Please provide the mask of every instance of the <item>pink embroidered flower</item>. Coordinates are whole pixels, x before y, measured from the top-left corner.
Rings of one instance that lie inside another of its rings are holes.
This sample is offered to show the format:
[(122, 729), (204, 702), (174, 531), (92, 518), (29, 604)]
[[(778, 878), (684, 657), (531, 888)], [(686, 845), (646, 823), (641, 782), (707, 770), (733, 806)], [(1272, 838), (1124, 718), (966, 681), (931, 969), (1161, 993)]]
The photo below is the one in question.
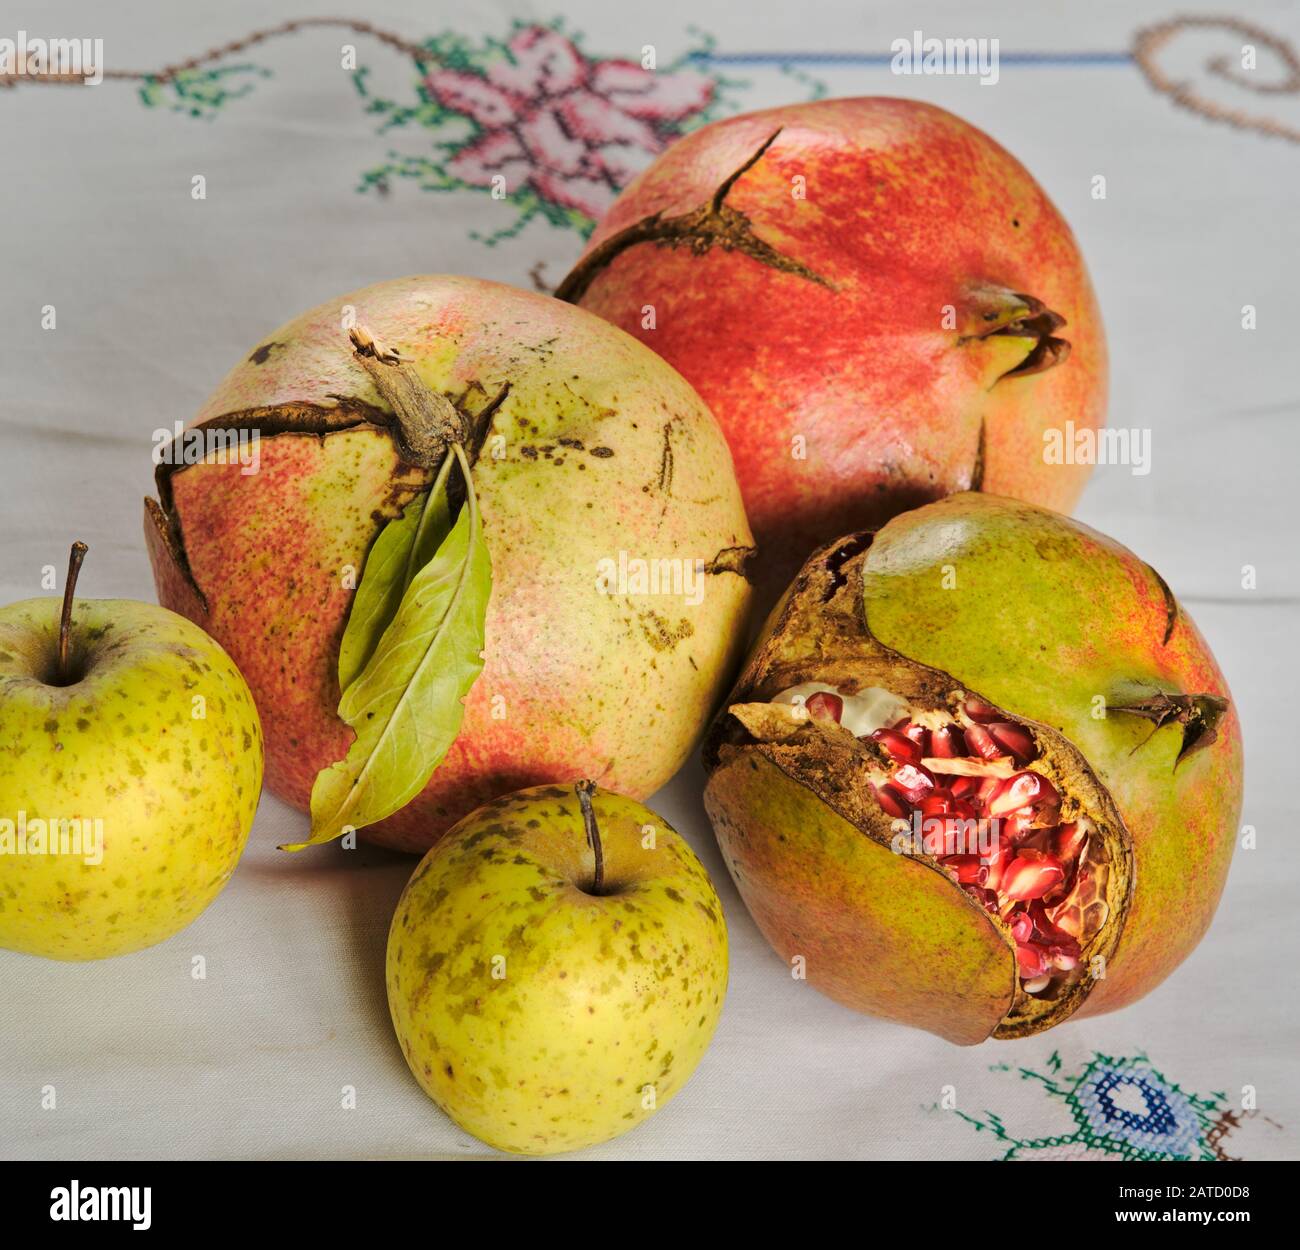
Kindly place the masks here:
[(521, 29), (508, 43), (509, 57), (494, 60), (484, 74), (452, 69), (436, 70), (425, 79), (428, 89), (443, 106), (470, 118), (480, 128), (477, 137), (453, 155), (446, 168), (470, 186), (491, 187), (494, 177), (503, 175), (508, 192), (528, 183), (545, 201), (598, 218), (635, 173), (675, 137), (677, 123), (707, 107), (716, 86), (707, 76), (689, 70), (658, 74), (629, 61), (587, 61), (567, 38), (542, 26)]

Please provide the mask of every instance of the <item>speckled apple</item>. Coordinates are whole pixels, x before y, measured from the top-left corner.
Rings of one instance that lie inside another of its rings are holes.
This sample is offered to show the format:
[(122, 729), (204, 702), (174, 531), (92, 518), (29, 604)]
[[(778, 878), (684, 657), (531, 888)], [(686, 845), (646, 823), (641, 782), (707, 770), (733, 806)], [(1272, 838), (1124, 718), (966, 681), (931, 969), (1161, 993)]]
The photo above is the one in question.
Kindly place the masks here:
[(424, 858), (402, 895), (391, 926), (387, 958), (388, 997), (396, 1032), (412, 1071), (427, 1094), (462, 1127), (501, 1151), (550, 1155), (588, 1147), (634, 1128), (677, 1094), (696, 1068), (718, 1023), (727, 984), (727, 933), (722, 907), (707, 873), (686, 842), (656, 814), (638, 802), (600, 790), (590, 793), (588, 813), (576, 787), (539, 786), (497, 799), (464, 819)]
[[(0, 610), (0, 851), (0, 947), (61, 960), (93, 960), (140, 950), (179, 932), (205, 910), (230, 878), (245, 845), (259, 800), (264, 751), (257, 713), (247, 684), (219, 645), (189, 621), (159, 606), (124, 600), (80, 600), (72, 610), (69, 651), (71, 680), (62, 681), (55, 673), (60, 617), (57, 599), (32, 599)], [(53, 854), (33, 842), (34, 820), (57, 826), (69, 840), (78, 827), (63, 822), (102, 822), (100, 845), (66, 842), (69, 852)]]

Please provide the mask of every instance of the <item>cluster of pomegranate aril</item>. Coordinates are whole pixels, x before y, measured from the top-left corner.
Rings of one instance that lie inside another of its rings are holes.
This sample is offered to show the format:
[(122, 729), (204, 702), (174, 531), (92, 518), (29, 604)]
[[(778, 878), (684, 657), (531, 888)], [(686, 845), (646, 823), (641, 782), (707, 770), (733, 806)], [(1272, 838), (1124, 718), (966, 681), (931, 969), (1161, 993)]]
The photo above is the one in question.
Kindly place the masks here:
[[(875, 789), (882, 809), (895, 818), (911, 820), (918, 815), (923, 844), (964, 891), (1011, 929), (1022, 988), (1031, 995), (1043, 995), (1067, 980), (1080, 964), (1082, 949), (1105, 923), (1104, 868), (1089, 855), (1092, 841), (1087, 820), (1061, 821), (1060, 795), (1049, 780), (1029, 767), (1039, 755), (1031, 733), (1023, 726), (1001, 719), (995, 709), (972, 697), (964, 702), (962, 723), (926, 714), (923, 725), (910, 715), (869, 735), (889, 759), (891, 772)], [(819, 691), (804, 704), (810, 717), (839, 721), (843, 703), (837, 695)]]

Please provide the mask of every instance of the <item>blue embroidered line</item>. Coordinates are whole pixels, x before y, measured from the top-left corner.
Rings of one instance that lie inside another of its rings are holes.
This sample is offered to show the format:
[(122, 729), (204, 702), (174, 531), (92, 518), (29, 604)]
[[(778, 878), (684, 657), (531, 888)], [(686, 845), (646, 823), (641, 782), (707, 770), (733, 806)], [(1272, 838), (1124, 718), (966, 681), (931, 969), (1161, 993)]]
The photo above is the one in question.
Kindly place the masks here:
[[(803, 65), (829, 68), (838, 67), (888, 67), (895, 57), (890, 53), (817, 52), (799, 53), (729, 53), (699, 51), (688, 54), (686, 59), (701, 64), (757, 67), (767, 65)], [(1042, 53), (1000, 53), (998, 65), (1081, 67), (1131, 65), (1135, 59), (1130, 52)]]

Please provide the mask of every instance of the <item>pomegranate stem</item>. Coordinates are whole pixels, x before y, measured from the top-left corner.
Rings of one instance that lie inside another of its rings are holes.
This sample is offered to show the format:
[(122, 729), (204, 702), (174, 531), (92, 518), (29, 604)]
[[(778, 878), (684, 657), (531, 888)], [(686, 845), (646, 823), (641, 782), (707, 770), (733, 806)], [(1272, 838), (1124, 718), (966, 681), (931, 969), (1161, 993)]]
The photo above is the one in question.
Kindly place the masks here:
[(398, 448), (403, 460), (422, 468), (436, 470), (443, 462), (450, 444), (464, 443), (466, 430), (462, 415), (451, 402), (425, 384), (411, 365), (396, 352), (383, 346), (361, 325), (349, 331), (355, 358), (370, 377), (380, 395), (393, 411)]

